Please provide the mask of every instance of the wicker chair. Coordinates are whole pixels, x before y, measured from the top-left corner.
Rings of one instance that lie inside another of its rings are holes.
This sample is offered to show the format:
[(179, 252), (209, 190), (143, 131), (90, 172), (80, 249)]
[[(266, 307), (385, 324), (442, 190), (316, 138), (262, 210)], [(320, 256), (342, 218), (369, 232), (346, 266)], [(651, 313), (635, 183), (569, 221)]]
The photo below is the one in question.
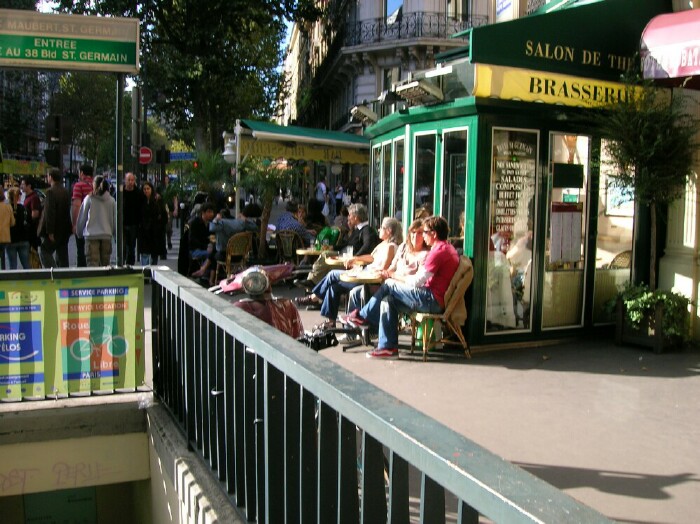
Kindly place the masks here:
[(234, 269), (238, 271), (245, 269), (248, 261), (248, 257), (251, 249), (253, 236), (251, 232), (243, 232), (234, 234), (230, 237), (227, 243), (225, 261), (217, 261), (216, 280), (219, 280), (222, 269), (224, 273), (223, 279), (234, 273)]
[[(461, 256), (458, 268), (445, 295), (445, 308), (443, 312), (434, 314), (417, 312), (410, 313), (411, 329), (411, 354), (415, 347), (416, 335), (418, 326), (422, 326), (422, 338), (423, 360), (427, 361), (427, 352), (438, 343), (461, 345), (467, 358), (471, 358), (469, 346), (461, 330), (461, 324), (457, 325), (453, 316), (459, 305), (460, 301), (464, 302), (464, 295), (471, 284), (474, 276), (473, 267), (469, 257)], [(438, 321), (457, 337), (458, 342), (444, 337), (440, 340), (434, 341), (435, 325)]]
[(299, 255), (297, 255), (296, 250), (304, 248), (305, 246), (304, 242), (300, 235), (295, 231), (291, 230), (280, 230), (276, 232), (275, 239), (278, 259), (280, 263), (288, 262), (292, 262), (295, 266), (299, 264)]
[(610, 263), (603, 267), (609, 269), (627, 269), (631, 267), (632, 252), (631, 250), (627, 250), (619, 253), (612, 259)]

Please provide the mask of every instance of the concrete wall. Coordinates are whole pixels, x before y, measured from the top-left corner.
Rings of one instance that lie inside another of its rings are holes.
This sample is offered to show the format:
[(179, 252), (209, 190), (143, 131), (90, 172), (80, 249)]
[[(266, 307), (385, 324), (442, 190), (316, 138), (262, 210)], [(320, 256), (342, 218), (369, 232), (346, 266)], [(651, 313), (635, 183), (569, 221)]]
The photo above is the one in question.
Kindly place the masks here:
[(0, 404), (0, 523), (5, 524), (24, 524), (26, 506), (52, 497), (42, 497), (74, 488), (92, 488), (98, 524), (133, 522), (145, 524), (244, 522), (238, 515), (218, 482), (197, 455), (187, 450), (186, 441), (166, 410), (153, 402), (151, 394), (126, 394), (47, 401)]
[[(693, 303), (697, 305), (700, 294), (700, 259), (699, 255), (700, 241), (700, 215), (698, 207), (700, 185), (697, 178), (700, 173), (700, 150), (697, 150), (695, 156), (695, 174), (689, 182), (684, 197), (670, 205), (667, 229), (667, 242), (663, 257), (660, 261), (658, 280), (658, 289), (672, 289), (682, 293), (690, 298)], [(691, 90), (673, 90), (676, 92), (680, 91), (692, 100), (688, 107), (695, 117), (700, 119), (700, 92)], [(691, 337), (696, 341), (700, 340), (700, 314), (697, 306), (691, 306)]]
[(195, 454), (187, 450), (186, 442), (164, 408), (155, 405), (147, 410), (150, 453), (151, 480), (152, 520), (153, 524), (169, 524), (173, 522), (195, 522), (199, 524), (218, 523), (243, 524), (245, 521), (239, 517), (218, 482)]

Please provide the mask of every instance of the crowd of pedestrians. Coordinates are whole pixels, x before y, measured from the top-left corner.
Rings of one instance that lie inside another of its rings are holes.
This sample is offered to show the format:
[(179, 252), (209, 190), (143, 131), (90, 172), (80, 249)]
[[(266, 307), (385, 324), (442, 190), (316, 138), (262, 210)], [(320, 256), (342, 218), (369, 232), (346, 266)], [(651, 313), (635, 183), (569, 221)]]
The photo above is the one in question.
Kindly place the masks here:
[[(80, 166), (79, 179), (69, 190), (59, 169), (50, 169), (46, 176), (47, 187), (43, 203), (31, 177), (23, 178), (19, 185), (0, 192), (0, 268), (7, 269), (29, 269), (69, 267), (69, 241), (74, 235), (76, 250), (76, 267), (95, 267), (108, 266), (113, 263), (113, 245), (117, 228), (116, 204), (109, 181), (102, 176), (93, 176), (93, 166), (85, 164)], [(123, 211), (124, 253), (126, 265), (134, 265), (137, 261), (144, 265), (155, 264), (167, 255), (167, 246), (173, 247), (167, 236), (168, 227), (178, 210), (174, 205), (172, 209), (149, 181), (139, 186), (133, 173), (126, 173), (123, 195)]]

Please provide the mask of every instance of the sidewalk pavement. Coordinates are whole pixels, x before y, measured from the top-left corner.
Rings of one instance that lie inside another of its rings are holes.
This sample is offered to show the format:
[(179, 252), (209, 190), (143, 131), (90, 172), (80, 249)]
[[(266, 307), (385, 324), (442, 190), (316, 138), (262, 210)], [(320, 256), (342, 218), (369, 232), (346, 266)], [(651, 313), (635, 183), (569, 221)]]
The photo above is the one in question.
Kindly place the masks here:
[[(402, 352), (400, 360), (375, 361), (365, 358), (366, 346), (342, 351), (342, 345), (321, 351), (322, 355), (493, 452), (523, 468), (611, 518), (622, 522), (695, 524), (700, 518), (700, 352), (696, 347), (659, 356), (645, 348), (617, 347), (611, 340), (577, 339), (539, 347), (535, 345), (496, 351), (476, 347), (471, 361), (461, 354), (432, 356), (424, 364), (421, 353)], [(318, 312), (300, 310), (306, 331), (322, 320)], [(301, 296), (302, 290), (276, 285), (275, 295)], [(164, 265), (176, 269), (178, 235)]]

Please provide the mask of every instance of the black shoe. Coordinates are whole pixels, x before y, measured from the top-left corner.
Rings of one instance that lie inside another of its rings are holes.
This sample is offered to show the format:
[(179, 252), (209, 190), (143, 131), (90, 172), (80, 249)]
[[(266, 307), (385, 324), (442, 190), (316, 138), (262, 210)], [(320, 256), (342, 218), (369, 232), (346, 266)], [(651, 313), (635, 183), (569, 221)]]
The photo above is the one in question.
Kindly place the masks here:
[(296, 279), (298, 280), (294, 280), (294, 285), (300, 288), (308, 290), (314, 288), (316, 284), (312, 281), (307, 279)]

